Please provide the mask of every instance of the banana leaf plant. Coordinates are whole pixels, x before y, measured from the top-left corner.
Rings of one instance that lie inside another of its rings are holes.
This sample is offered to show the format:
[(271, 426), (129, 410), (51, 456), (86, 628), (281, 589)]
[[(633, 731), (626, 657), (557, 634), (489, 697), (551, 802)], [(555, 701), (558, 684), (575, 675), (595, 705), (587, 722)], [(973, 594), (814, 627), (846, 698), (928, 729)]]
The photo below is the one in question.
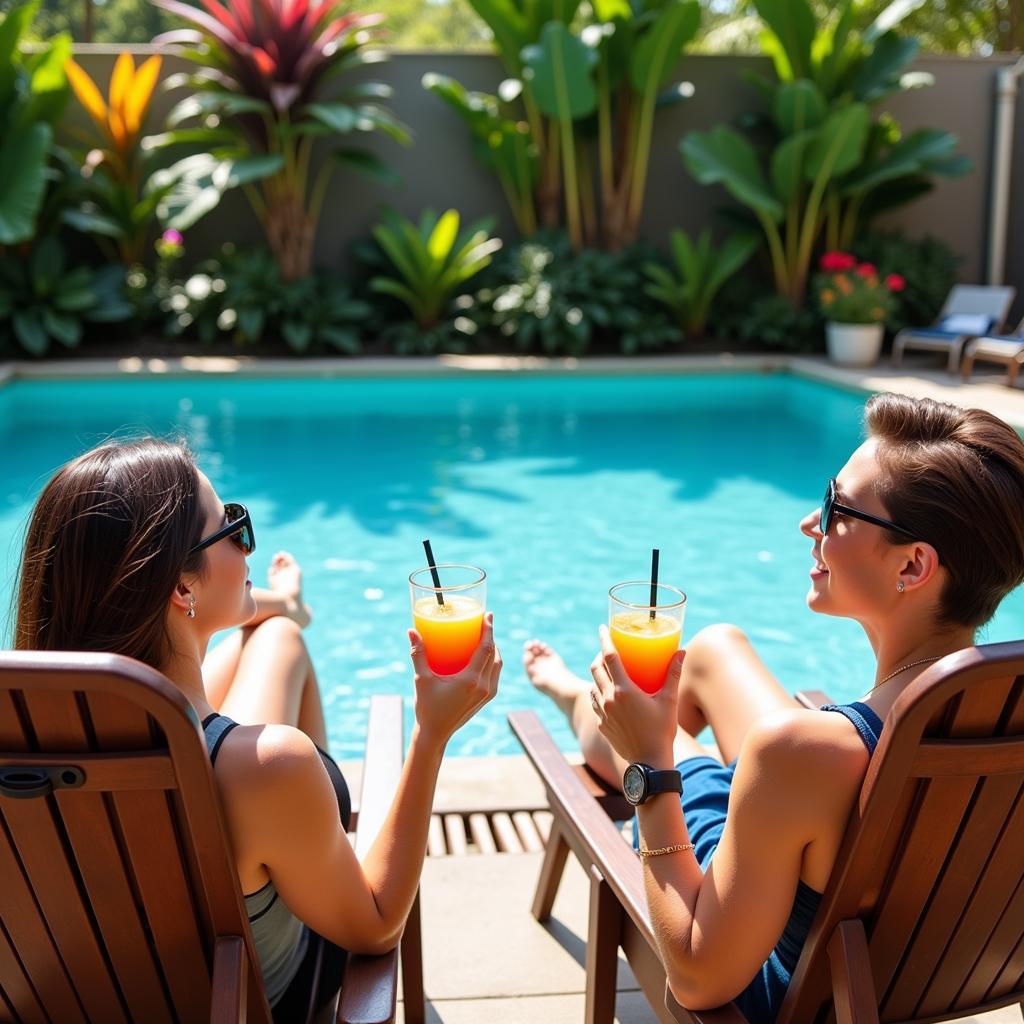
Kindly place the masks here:
[(777, 82), (754, 79), (768, 109), (761, 121), (768, 143), (757, 147), (746, 134), (727, 126), (688, 134), (680, 145), (687, 168), (702, 184), (721, 183), (732, 197), (748, 208), (761, 227), (770, 254), (776, 290), (797, 308), (803, 303), (814, 250), (823, 237), (832, 248), (857, 234), (862, 213), (883, 207), (887, 195), (904, 201), (935, 173), (963, 173), (964, 163), (953, 154), (957, 140), (948, 133), (928, 130), (903, 138), (890, 116), (873, 118), (873, 108), (895, 92), (928, 84), (928, 77), (905, 71), (917, 48), (916, 41), (899, 37), (894, 28), (921, 0), (896, 0), (863, 30), (858, 27), (858, 9), (853, 0), (841, 0), (830, 23), (819, 27), (807, 0), (754, 0), (765, 27), (763, 46), (774, 60)]
[(64, 67), (75, 96), (94, 122), (98, 135), (79, 134), (88, 149), (81, 154), (78, 180), (79, 204), (62, 215), (65, 223), (94, 237), (103, 249), (105, 241), (114, 249), (108, 255), (127, 266), (144, 262), (158, 206), (174, 187), (174, 178), (161, 174), (159, 187), (152, 180), (154, 169), (151, 153), (143, 149), (143, 128), (162, 64), (161, 56), (150, 56), (137, 67), (131, 54), (122, 52), (114, 64), (106, 99), (88, 73), (72, 59)]
[(392, 210), (385, 210), (380, 223), (373, 228), (372, 234), (394, 271), (394, 275), (377, 275), (370, 280), (369, 286), (372, 291), (394, 297), (407, 308), (418, 327), (428, 330), (440, 322), (458, 288), (490, 264), (493, 256), (502, 246), (501, 239), (489, 237), (494, 220), (485, 218), (460, 230), (460, 216), (456, 210), (450, 209), (439, 217), (430, 209), (423, 213), (417, 225)]
[[(156, 41), (181, 45), (181, 54), (198, 65), (196, 72), (172, 76), (166, 86), (190, 90), (168, 115), (168, 131), (152, 141), (157, 146), (185, 144), (201, 148), (172, 168), (180, 184), (160, 206), (169, 226), (183, 231), (216, 205), (226, 190), (242, 187), (260, 222), (285, 280), (295, 280), (311, 273), (316, 228), (331, 178), (337, 168), (346, 166), (386, 180), (395, 180), (391, 167), (362, 147), (337, 144), (339, 137), (378, 131), (403, 144), (411, 141), (408, 131), (384, 106), (392, 91), (380, 82), (337, 85), (346, 74), (382, 57), (368, 48), (370, 29), (382, 20), (382, 15), (343, 13), (344, 0), (234, 0), (226, 6), (215, 0), (202, 0), (202, 10), (180, 0), (152, 0), (194, 27), (164, 34)], [(319, 139), (331, 146), (314, 172), (314, 145)]]
[(26, 38), (38, 9), (38, 0), (13, 7), (0, 21), (0, 247), (27, 242), (33, 238), (48, 185), (47, 171), (55, 126), (64, 108), (68, 95), (64, 65), (71, 52), (71, 39), (62, 33), (31, 54), (22, 54), (20, 47)]
[(671, 232), (670, 243), (673, 265), (671, 269), (659, 263), (649, 262), (643, 267), (649, 280), (644, 292), (672, 310), (684, 332), (700, 338), (704, 334), (711, 305), (716, 295), (729, 279), (747, 263), (761, 243), (754, 233), (733, 234), (719, 248), (713, 245), (710, 229), (704, 229), (695, 244), (686, 233), (678, 229)]
[(530, 237), (538, 227), (566, 226), (573, 248), (597, 244), (613, 252), (636, 240), (642, 211), (656, 111), (691, 94), (689, 83), (668, 84), (681, 55), (698, 30), (701, 16), (698, 0), (596, 0), (586, 8), (585, 24), (577, 31), (578, 3), (557, 4), (550, 0), (470, 0), (474, 8), (491, 28), (495, 48), (509, 77), (500, 86), (498, 96), (468, 92), (447, 77), (426, 75), (423, 84), (456, 109), (471, 128), (478, 158), (498, 175), (521, 232)]

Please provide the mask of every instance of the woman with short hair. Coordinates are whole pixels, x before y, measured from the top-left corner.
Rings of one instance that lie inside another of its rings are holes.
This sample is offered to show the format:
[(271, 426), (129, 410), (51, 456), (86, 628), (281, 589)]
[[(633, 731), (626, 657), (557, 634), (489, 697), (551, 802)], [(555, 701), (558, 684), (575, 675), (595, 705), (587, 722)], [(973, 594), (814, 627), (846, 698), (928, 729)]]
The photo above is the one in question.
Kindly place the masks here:
[[(571, 674), (555, 651), (537, 640), (526, 643), (523, 661), (533, 684), (554, 699), (570, 721), (588, 765), (637, 804), (635, 843), (641, 855), (652, 924), (671, 989), (682, 1005), (701, 1010), (735, 1000), (751, 1024), (774, 1021), (834, 865), (840, 844), (888, 712), (899, 696), (931, 662), (975, 643), (975, 635), (1010, 591), (1024, 581), (1024, 443), (1012, 428), (988, 412), (884, 393), (868, 400), (865, 416), (867, 438), (828, 485), (822, 506), (805, 517), (799, 527), (812, 542), (808, 605), (815, 612), (852, 618), (862, 626), (876, 655), (876, 675), (859, 700), (810, 712), (797, 703), (770, 673), (742, 632), (730, 624), (703, 629), (673, 660), (664, 688), (652, 698), (631, 683), (604, 627), (590, 683)], [(710, 725), (723, 760), (712, 757), (693, 737)]]

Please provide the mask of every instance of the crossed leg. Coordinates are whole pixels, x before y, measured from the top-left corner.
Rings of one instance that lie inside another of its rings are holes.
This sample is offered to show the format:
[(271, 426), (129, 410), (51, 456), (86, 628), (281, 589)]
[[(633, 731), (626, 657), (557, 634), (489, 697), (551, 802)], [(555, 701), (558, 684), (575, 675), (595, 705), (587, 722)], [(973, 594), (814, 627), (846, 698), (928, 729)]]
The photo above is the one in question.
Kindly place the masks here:
[[(725, 764), (737, 757), (748, 729), (759, 716), (774, 710), (799, 706), (764, 665), (741, 630), (731, 625), (715, 625), (698, 632), (686, 647), (687, 653), (679, 688), (677, 733), (674, 748), (676, 761), (710, 753), (693, 738), (706, 726), (710, 726)], [(609, 784), (620, 785), (626, 765), (598, 730), (598, 720), (591, 707), (589, 695), (592, 683), (572, 674), (555, 650), (533, 639), (524, 646), (524, 665), (531, 683), (554, 700), (567, 717), (587, 764)]]

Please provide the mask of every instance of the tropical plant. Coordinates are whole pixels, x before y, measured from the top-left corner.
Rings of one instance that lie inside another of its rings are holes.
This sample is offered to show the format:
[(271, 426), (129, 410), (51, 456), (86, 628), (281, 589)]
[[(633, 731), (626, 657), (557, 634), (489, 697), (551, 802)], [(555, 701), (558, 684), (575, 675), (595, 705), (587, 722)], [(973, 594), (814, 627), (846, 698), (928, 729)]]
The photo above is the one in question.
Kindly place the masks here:
[(62, 246), (54, 237), (47, 237), (33, 246), (27, 258), (9, 251), (0, 257), (0, 342), (14, 343), (31, 356), (45, 356), (54, 340), (66, 348), (75, 348), (81, 342), (85, 322), (108, 323), (128, 319), (133, 309), (123, 295), (124, 269), (115, 265), (95, 270), (84, 265), (68, 268)]
[(459, 213), (451, 208), (439, 217), (431, 210), (424, 211), (417, 226), (391, 209), (383, 211), (381, 222), (371, 230), (374, 238), (394, 273), (375, 275), (368, 284), (372, 291), (391, 296), (404, 305), (419, 328), (428, 329), (438, 325), (448, 311), (452, 298), (463, 285), (490, 264), (492, 257), (502, 246), (501, 239), (489, 237), (494, 223), (492, 218), (483, 219), (461, 230)]
[[(655, 111), (692, 93), (686, 82), (666, 88), (680, 56), (700, 26), (700, 6), (697, 0), (595, 0), (581, 16), (579, 0), (557, 3), (552, 0), (470, 0), (474, 8), (492, 30), (496, 50), (509, 77), (501, 84), (497, 96), (467, 91), (447, 76), (427, 75), (422, 83), (459, 112), (472, 130), (477, 154), (498, 176), (521, 231), (529, 236), (540, 225), (551, 228), (564, 223), (575, 251), (587, 243), (614, 250), (636, 239), (643, 206)], [(578, 33), (573, 26), (578, 16), (588, 23)], [(598, 186), (594, 182), (593, 164), (598, 168)]]
[(152, 181), (153, 161), (141, 145), (144, 123), (161, 68), (162, 57), (151, 55), (136, 68), (134, 58), (123, 51), (114, 63), (106, 101), (90, 76), (72, 59), (64, 67), (73, 91), (99, 131), (99, 139), (82, 133), (81, 139), (90, 147), (82, 156), (79, 183), (80, 205), (64, 213), (63, 222), (93, 236), (103, 249), (103, 241), (110, 240), (114, 250), (107, 254), (128, 266), (144, 260), (158, 205), (174, 189), (174, 179), (163, 172), (158, 186)]
[(876, 265), (859, 261), (853, 254), (840, 251), (828, 251), (820, 259), (820, 271), (815, 280), (815, 291), (823, 315), (832, 322), (850, 324), (870, 324), (885, 323), (894, 311), (896, 294), (905, 289), (905, 279), (896, 272), (881, 276)]
[(194, 334), (206, 345), (220, 338), (230, 339), (237, 347), (280, 338), (298, 355), (317, 351), (337, 351), (352, 355), (361, 351), (361, 336), (372, 311), (369, 304), (353, 297), (348, 284), (336, 274), (321, 270), (296, 281), (283, 281), (273, 255), (265, 248), (241, 249), (225, 244), (218, 257), (204, 261), (191, 275), (162, 289), (160, 307), (164, 317), (164, 332), (171, 336)]
[(705, 332), (709, 312), (714, 298), (724, 284), (747, 263), (760, 244), (757, 236), (750, 233), (733, 235), (718, 248), (713, 247), (710, 229), (704, 229), (695, 245), (685, 232), (677, 229), (670, 234), (670, 245), (674, 267), (670, 269), (657, 262), (649, 262), (644, 269), (650, 282), (645, 287), (645, 293), (671, 309), (684, 331), (689, 335), (702, 336)]
[(917, 41), (899, 37), (893, 28), (914, 5), (906, 0), (895, 0), (871, 25), (859, 30), (855, 0), (842, 0), (832, 21), (818, 27), (808, 0), (754, 0), (765, 25), (764, 46), (774, 59), (777, 82), (755, 79), (769, 109), (762, 121), (769, 144), (760, 151), (747, 135), (723, 124), (708, 132), (691, 132), (681, 144), (688, 170), (703, 184), (721, 183), (732, 196), (750, 210), (763, 232), (769, 249), (776, 290), (796, 307), (803, 302), (811, 261), (823, 230), (833, 243), (856, 234), (862, 212), (905, 201), (937, 174), (963, 173), (966, 164), (952, 153), (957, 141), (949, 133), (925, 130), (901, 139), (897, 124), (887, 115), (872, 121), (872, 108), (894, 92), (929, 84), (930, 76), (904, 71), (917, 49)]
[(38, 0), (14, 7), (0, 21), (0, 247), (30, 241), (36, 233), (37, 219), (47, 188), (47, 172), (54, 127), (68, 98), (64, 64), (72, 50), (68, 34), (61, 34), (30, 54), (22, 54), (21, 45), (29, 32), (38, 8)]
[(317, 139), (378, 131), (406, 144), (410, 134), (382, 104), (392, 92), (384, 83), (361, 81), (327, 97), (339, 77), (381, 57), (367, 49), (369, 27), (380, 23), (381, 15), (342, 14), (344, 0), (236, 0), (226, 8), (216, 0), (202, 0), (205, 11), (178, 0), (153, 0), (157, 5), (196, 26), (163, 35), (158, 41), (183, 45), (182, 55), (200, 65), (196, 73), (171, 76), (167, 87), (190, 90), (168, 115), (168, 131), (154, 140), (155, 145), (197, 144), (203, 151), (181, 160), (169, 173), (179, 175), (179, 185), (160, 206), (169, 226), (183, 231), (214, 207), (228, 188), (242, 187), (259, 219), (284, 280), (296, 280), (311, 272), (316, 227), (331, 176), (342, 164), (393, 181), (391, 167), (365, 149), (346, 145), (332, 149), (313, 174), (313, 146)]
[(669, 348), (679, 343), (681, 333), (663, 305), (644, 294), (644, 269), (657, 255), (651, 246), (639, 243), (613, 253), (587, 248), (574, 253), (565, 233), (542, 231), (533, 239), (524, 241), (502, 253), (470, 301), (460, 299), (458, 303), (483, 332), (494, 335), (522, 351), (577, 356), (593, 349), (628, 353)]

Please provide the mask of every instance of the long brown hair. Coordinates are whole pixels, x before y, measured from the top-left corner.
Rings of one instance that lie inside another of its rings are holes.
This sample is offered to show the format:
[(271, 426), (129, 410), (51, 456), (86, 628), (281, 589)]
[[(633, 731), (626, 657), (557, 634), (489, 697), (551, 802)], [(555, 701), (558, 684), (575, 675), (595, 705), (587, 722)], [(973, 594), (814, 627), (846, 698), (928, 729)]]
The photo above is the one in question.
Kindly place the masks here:
[(200, 538), (205, 518), (199, 497), (199, 475), (192, 455), (183, 444), (146, 438), (105, 443), (65, 464), (46, 485), (31, 515), (20, 569), (14, 642), (16, 649), (113, 652), (131, 656), (159, 669), (172, 653), (166, 621), (168, 601), (182, 574), (202, 571), (203, 553), (188, 554)]
[[(878, 457), (882, 472), (877, 494), (893, 519), (933, 545), (949, 575), (941, 597), (938, 612), (940, 623), (978, 628), (991, 618), (1004, 595), (1024, 581), (1024, 441), (1009, 425), (987, 411), (893, 394), (880, 394), (867, 401), (865, 419), (868, 434), (878, 440)], [(890, 532), (892, 543), (907, 543), (905, 538)]]

